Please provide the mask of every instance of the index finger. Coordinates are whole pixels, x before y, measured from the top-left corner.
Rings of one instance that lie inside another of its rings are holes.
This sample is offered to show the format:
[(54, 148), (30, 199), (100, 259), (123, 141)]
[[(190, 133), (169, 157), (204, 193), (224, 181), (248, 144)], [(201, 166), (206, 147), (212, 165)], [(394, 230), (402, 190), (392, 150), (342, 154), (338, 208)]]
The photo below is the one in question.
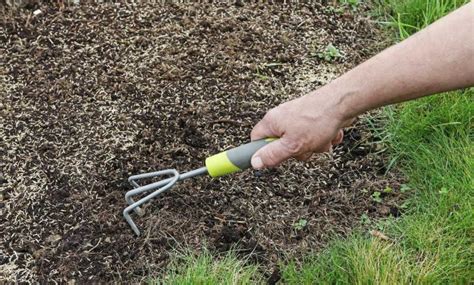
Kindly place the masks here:
[(252, 141), (264, 138), (274, 137), (278, 137), (279, 135), (280, 134), (275, 134), (268, 125), (266, 121), (262, 119), (255, 125), (251, 132), (251, 139)]

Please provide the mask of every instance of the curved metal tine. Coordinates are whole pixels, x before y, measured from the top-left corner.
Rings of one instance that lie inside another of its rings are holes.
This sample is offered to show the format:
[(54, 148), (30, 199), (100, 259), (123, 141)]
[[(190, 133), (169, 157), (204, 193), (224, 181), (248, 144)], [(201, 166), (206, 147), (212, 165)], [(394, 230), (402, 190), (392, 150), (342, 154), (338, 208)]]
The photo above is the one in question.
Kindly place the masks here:
[(175, 169), (166, 169), (164, 170), (163, 170), (152, 172), (135, 175), (129, 177), (128, 180), (129, 183), (136, 188), (140, 187), (136, 181), (137, 180), (146, 179), (144, 178), (149, 178), (157, 176), (164, 175)]
[[(162, 186), (172, 181), (174, 177), (152, 183), (142, 186), (138, 185), (135, 180), (143, 179), (148, 178), (165, 175), (171, 175), (179, 177), (179, 173), (174, 169), (167, 169), (163, 170), (131, 176), (127, 179), (135, 188), (135, 189), (128, 191), (125, 196), (126, 201), (130, 205), (136, 202), (130, 197), (139, 194), (143, 192), (153, 190)], [(135, 212), (138, 213), (139, 210)]]
[[(150, 194), (125, 208), (123, 212), (123, 215), (125, 219), (137, 236), (139, 236), (140, 232), (138, 228), (132, 219), (130, 215), (130, 211), (134, 210), (146, 202), (152, 199), (170, 188), (177, 182), (179, 177), (179, 173), (176, 170), (172, 169), (175, 173), (174, 177), (165, 185), (159, 189)], [(131, 190), (133, 191), (138, 190), (140, 189), (134, 189), (136, 190)], [(148, 185), (144, 186), (145, 187)]]

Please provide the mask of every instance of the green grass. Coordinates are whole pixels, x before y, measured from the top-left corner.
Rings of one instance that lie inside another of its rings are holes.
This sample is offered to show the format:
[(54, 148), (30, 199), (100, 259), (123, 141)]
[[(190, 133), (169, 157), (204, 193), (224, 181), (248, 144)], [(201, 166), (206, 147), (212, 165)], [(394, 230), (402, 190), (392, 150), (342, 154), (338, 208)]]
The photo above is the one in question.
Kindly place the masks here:
[[(320, 253), (307, 257), (301, 265), (293, 260), (282, 263), (282, 284), (468, 284), (474, 280), (474, 191), (474, 146), (473, 142), (474, 90), (468, 89), (425, 98), (385, 109), (386, 125), (380, 134), (392, 150), (393, 162), (401, 168), (409, 178), (411, 198), (407, 201), (405, 213), (399, 220), (391, 219), (377, 223), (375, 227), (391, 238), (388, 242), (360, 232), (346, 238), (336, 240)], [(231, 253), (223, 258), (214, 258), (207, 251), (197, 257), (188, 253), (170, 268), (163, 282), (167, 284), (254, 284), (263, 282), (262, 276), (257, 267), (246, 264)], [(389, 13), (390, 26), (395, 27), (395, 38), (404, 39), (468, 1), (444, 0), (383, 0), (379, 10)]]
[(293, 260), (287, 264), (283, 271), (283, 279), (285, 284), (391, 284), (408, 283), (411, 278), (410, 264), (401, 253), (401, 249), (393, 245), (380, 240), (374, 240), (366, 238), (361, 235), (355, 235), (346, 239), (336, 241), (325, 251), (316, 256), (305, 260), (302, 266), (297, 266)]
[(389, 17), (391, 18), (390, 23), (398, 28), (398, 34), (399, 38), (403, 39), (423, 28), (445, 15), (469, 1), (463, 0), (386, 0), (381, 0), (386, 3), (382, 4), (382, 9), (386, 10), (385, 12), (390, 14)]
[(233, 251), (221, 256), (214, 255), (205, 250), (197, 255), (190, 251), (176, 254), (174, 261), (168, 266), (166, 276), (161, 280), (157, 280), (150, 282), (153, 284), (185, 285), (226, 284), (230, 285), (245, 284), (255, 284), (262, 283), (263, 278), (259, 270), (258, 266), (250, 264), (244, 259), (237, 258)]
[(466, 283), (474, 277), (472, 268), (474, 257), (473, 245), (474, 227), (473, 203), (474, 199), (474, 179), (473, 174), (474, 164), (472, 136), (474, 109), (474, 90), (453, 92), (405, 104), (401, 110), (391, 117), (388, 131), (391, 135), (391, 145), (410, 178), (412, 187), (417, 190), (411, 200), (410, 214), (389, 228), (393, 235), (403, 237), (402, 241), (404, 246), (434, 261), (432, 268), (424, 273), (428, 281)]

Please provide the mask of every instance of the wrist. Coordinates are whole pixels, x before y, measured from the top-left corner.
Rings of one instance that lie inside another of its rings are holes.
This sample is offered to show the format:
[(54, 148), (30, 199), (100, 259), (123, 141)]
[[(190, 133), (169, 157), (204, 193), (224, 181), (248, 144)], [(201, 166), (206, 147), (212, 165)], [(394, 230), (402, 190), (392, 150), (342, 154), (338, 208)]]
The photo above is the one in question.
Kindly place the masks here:
[(325, 101), (325, 105), (324, 110), (329, 117), (336, 121), (339, 128), (347, 127), (352, 123), (356, 116), (363, 112), (357, 109), (357, 103), (353, 100), (359, 100), (356, 95), (360, 93), (356, 90), (352, 90), (343, 88), (336, 82), (334, 81), (312, 92), (308, 96), (314, 101), (314, 105), (317, 106), (321, 104), (321, 99)]

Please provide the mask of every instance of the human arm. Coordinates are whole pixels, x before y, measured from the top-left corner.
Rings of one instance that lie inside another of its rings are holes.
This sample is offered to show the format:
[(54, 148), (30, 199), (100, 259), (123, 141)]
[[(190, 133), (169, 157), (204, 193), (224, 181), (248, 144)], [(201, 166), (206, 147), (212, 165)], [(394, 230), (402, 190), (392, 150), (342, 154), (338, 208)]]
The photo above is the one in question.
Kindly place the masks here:
[(392, 46), (319, 89), (297, 99), (285, 103), (269, 111), (265, 116), (254, 128), (251, 135), (252, 140), (267, 137), (281, 137), (260, 150), (252, 158), (253, 168), (274, 167), (292, 156), (303, 160), (309, 158), (313, 152), (323, 152), (342, 140), (342, 128), (348, 126), (356, 116), (364, 112), (381, 106), (409, 100), (445, 91), (472, 86), (474, 85), (474, 3), (469, 3), (398, 44)]

